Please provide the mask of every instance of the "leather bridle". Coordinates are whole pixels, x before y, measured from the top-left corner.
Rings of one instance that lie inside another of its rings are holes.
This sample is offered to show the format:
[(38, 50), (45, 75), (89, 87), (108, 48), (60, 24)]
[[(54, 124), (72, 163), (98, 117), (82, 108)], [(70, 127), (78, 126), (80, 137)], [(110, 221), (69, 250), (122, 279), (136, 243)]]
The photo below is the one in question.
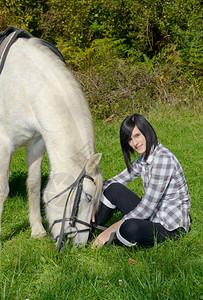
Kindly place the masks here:
[[(51, 199), (45, 204), (48, 204), (53, 200), (57, 198), (69, 190), (69, 192), (66, 201), (63, 213), (63, 217), (54, 221), (49, 229), (50, 234), (54, 225), (58, 223), (61, 223), (61, 227), (60, 234), (52, 239), (57, 241), (56, 250), (56, 252), (60, 251), (65, 247), (68, 242), (70, 238), (74, 238), (78, 233), (90, 231), (94, 228), (100, 229), (101, 230), (105, 230), (106, 228), (102, 226), (97, 225), (93, 223), (88, 223), (77, 218), (79, 209), (79, 206), (83, 189), (83, 182), (85, 178), (86, 178), (94, 182), (94, 179), (90, 176), (85, 173), (85, 169), (84, 168), (78, 177), (71, 185)], [(66, 212), (68, 203), (70, 196), (73, 191), (76, 186), (77, 188), (76, 193), (73, 205), (71, 216), (70, 218), (66, 218)], [(86, 229), (78, 230), (76, 226), (76, 222), (77, 223), (81, 224), (87, 227)], [(68, 228), (70, 228), (70, 231), (65, 233), (64, 231), (65, 229), (65, 223), (69, 221), (69, 225)]]

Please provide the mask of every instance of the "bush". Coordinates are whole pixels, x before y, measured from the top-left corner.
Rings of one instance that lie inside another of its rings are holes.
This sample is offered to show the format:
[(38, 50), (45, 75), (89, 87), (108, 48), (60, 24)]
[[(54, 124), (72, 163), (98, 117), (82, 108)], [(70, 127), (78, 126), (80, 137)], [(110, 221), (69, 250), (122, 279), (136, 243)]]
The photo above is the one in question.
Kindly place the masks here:
[(93, 66), (85, 72), (77, 71), (76, 75), (81, 83), (84, 91), (89, 102), (92, 113), (97, 117), (106, 119), (118, 116), (122, 117), (127, 114), (137, 111), (148, 111), (150, 107), (157, 106), (158, 103), (167, 103), (181, 109), (181, 107), (187, 106), (194, 110), (202, 111), (201, 100), (202, 94), (199, 90), (197, 84), (192, 83), (182, 75), (178, 67), (169, 63), (163, 65), (146, 58), (146, 62), (142, 62), (132, 65), (129, 61), (120, 59), (115, 59), (108, 61), (103, 61), (102, 64)]
[(34, 1), (26, 0), (0, 0), (0, 29), (2, 29), (2, 31), (7, 27), (11, 27), (11, 26), (23, 29), (28, 31), (32, 34), (38, 37), (40, 37), (42, 33), (40, 30), (40, 25), (42, 22), (42, 17), (46, 7), (43, 0)]
[(143, 1), (135, 0), (48, 0), (44, 1), (16, 0), (0, 0), (0, 28), (4, 29), (9, 26), (19, 27), (28, 31), (34, 35), (45, 39), (57, 46), (64, 56), (69, 67), (75, 72), (84, 89), (94, 114), (100, 117), (108, 118), (112, 115), (119, 115), (137, 109), (147, 109), (158, 102), (164, 102), (178, 106), (189, 105), (193, 109), (200, 110), (202, 91), (202, 59), (201, 1), (193, 0), (147, 0)]

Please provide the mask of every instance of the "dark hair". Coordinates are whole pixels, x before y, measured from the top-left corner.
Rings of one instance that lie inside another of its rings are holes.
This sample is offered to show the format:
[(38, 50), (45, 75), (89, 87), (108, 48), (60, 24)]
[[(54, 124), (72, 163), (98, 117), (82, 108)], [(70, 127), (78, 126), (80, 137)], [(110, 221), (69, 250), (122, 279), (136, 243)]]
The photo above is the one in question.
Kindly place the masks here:
[(134, 114), (125, 118), (125, 119), (122, 123), (120, 129), (120, 141), (125, 163), (129, 171), (130, 171), (129, 166), (131, 162), (130, 155), (135, 152), (134, 151), (132, 147), (130, 147), (129, 143), (134, 127), (137, 126), (140, 131), (144, 136), (146, 140), (146, 152), (144, 157), (146, 161), (148, 157), (152, 148), (152, 147), (156, 147), (158, 143), (158, 140), (155, 132), (153, 128), (150, 124), (142, 115), (138, 114)]

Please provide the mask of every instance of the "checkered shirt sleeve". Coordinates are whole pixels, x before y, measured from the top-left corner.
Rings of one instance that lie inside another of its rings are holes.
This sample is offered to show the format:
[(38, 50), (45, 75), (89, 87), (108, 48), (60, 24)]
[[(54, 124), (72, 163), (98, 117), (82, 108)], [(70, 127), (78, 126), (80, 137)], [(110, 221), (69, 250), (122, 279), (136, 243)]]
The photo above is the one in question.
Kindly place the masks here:
[(106, 181), (103, 186), (103, 190), (105, 190), (110, 184), (115, 183), (120, 183), (124, 185), (125, 185), (132, 181), (141, 175), (141, 169), (139, 165), (140, 161), (141, 161), (141, 157), (139, 157), (131, 164), (130, 169), (131, 167), (132, 171), (130, 174), (127, 169), (127, 168), (122, 171), (121, 173)]

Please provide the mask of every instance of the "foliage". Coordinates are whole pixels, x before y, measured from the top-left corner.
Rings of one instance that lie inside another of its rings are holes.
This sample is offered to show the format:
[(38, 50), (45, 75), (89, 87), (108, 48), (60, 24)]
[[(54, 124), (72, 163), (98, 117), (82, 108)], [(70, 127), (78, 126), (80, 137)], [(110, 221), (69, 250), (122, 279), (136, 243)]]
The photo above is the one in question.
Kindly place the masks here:
[(178, 108), (187, 106), (194, 110), (201, 112), (202, 108), (202, 93), (199, 89), (200, 81), (196, 80), (189, 72), (183, 72), (181, 67), (182, 59), (174, 46), (172, 45), (160, 53), (161, 54), (150, 59), (145, 55), (137, 52), (137, 62), (132, 63), (131, 59), (126, 59), (118, 58), (117, 52), (119, 48), (121, 53), (125, 51), (124, 47), (116, 41), (109, 39), (105, 44), (100, 40), (95, 40), (93, 46), (84, 51), (77, 52), (78, 55), (67, 61), (70, 66), (77, 66), (78, 61), (82, 64), (85, 71), (79, 70), (75, 73), (80, 82), (88, 100), (92, 113), (97, 117), (106, 119), (131, 113), (140, 109), (146, 111), (160, 103), (167, 103)]
[(46, 7), (46, 4), (44, 4), (44, 0), (33, 1), (27, 0), (0, 0), (0, 28), (5, 29), (5, 27), (11, 27), (9, 26), (17, 27), (22, 29), (27, 30), (32, 34), (38, 37), (40, 37), (42, 32), (40, 30), (40, 25), (42, 21), (42, 19), (43, 13)]
[(160, 52), (162, 48), (171, 43), (176, 44), (178, 49), (184, 49), (187, 44), (187, 37), (192, 34), (201, 32), (201, 1), (193, 0), (170, 0), (166, 1), (160, 0), (147, 0), (143, 1), (135, 0), (69, 0), (39, 0), (41, 1), (19, 0), (16, 1), (0, 0), (2, 18), (0, 27), (9, 26), (13, 23), (30, 31), (35, 33), (39, 32), (43, 38), (47, 39), (55, 44), (59, 41), (67, 42), (70, 46), (77, 46), (81, 48), (89, 47), (94, 39), (113, 38), (120, 41), (122, 38), (129, 49), (135, 49), (142, 52), (151, 57)]
[[(202, 119), (201, 115), (195, 114), (188, 109), (178, 112), (169, 106), (160, 105), (145, 115), (156, 130), (159, 140), (178, 157), (185, 173), (192, 201), (191, 212), (193, 221), (191, 231), (184, 237), (177, 241), (169, 241), (144, 249), (139, 247), (129, 248), (116, 244), (93, 251), (90, 244), (75, 251), (69, 246), (63, 253), (55, 254), (55, 243), (49, 240), (49, 234), (43, 239), (30, 239), (30, 228), (28, 222), (28, 206), (25, 186), (26, 176), (26, 161), (24, 148), (17, 151), (12, 161), (10, 176), (10, 195), (4, 206), (0, 247), (0, 291), (1, 299), (45, 299), (94, 299), (148, 299), (172, 300), (187, 299), (201, 299), (202, 295), (202, 237), (201, 233), (202, 211), (202, 198), (203, 194), (201, 181), (202, 167)], [(105, 180), (123, 170), (124, 164), (119, 142), (119, 129), (122, 119), (108, 123), (95, 119), (94, 124), (96, 136), (96, 151), (103, 153), (100, 167)], [(129, 187), (141, 196), (143, 192), (140, 181), (136, 180)], [(48, 172), (48, 162), (46, 157), (43, 163), (43, 180), (45, 180)], [(44, 216), (43, 217), (44, 224), (47, 228)], [(116, 214), (115, 219), (120, 217)]]
[(67, 1), (65, 0), (48, 0), (46, 1), (48, 8), (47, 12), (43, 15), (43, 23), (41, 27), (43, 31), (42, 37), (49, 40), (54, 43), (61, 40), (66, 41), (72, 46), (76, 46), (83, 47), (91, 40), (91, 34), (89, 26), (90, 21), (92, 17), (91, 13), (91, 9), (93, 0), (76, 0), (78, 1), (72, 0)]
[(201, 111), (201, 104), (203, 83), (202, 76), (203, 54), (202, 41), (202, 13), (200, 0), (170, 0), (166, 1), (160, 0), (80, 0), (40, 0), (36, 1), (24, 0), (0, 0), (0, 29), (10, 26), (16, 26), (27, 30), (34, 35), (45, 39), (57, 46), (64, 56), (68, 65), (75, 73), (82, 85), (89, 101), (93, 114), (103, 118), (108, 118), (113, 115), (120, 115), (139, 108), (148, 110), (150, 105), (156, 105), (156, 103), (164, 102), (181, 107), (188, 105), (193, 109)]

